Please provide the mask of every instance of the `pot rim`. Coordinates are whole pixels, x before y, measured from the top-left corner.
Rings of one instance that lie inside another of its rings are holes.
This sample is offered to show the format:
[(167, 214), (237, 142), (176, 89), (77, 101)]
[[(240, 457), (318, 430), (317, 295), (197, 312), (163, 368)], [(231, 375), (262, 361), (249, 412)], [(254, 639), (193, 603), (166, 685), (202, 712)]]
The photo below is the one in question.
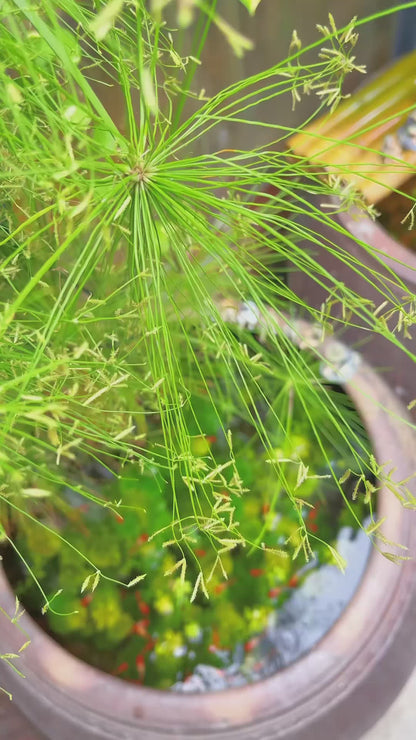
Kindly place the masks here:
[[(343, 227), (354, 236), (356, 240), (368, 243), (375, 251), (371, 254), (380, 259), (402, 279), (416, 286), (416, 253), (406, 247), (394, 237), (378, 222), (373, 220), (368, 214), (356, 207), (354, 207), (347, 211), (341, 211), (337, 212), (337, 218)], [(338, 202), (337, 197), (332, 195), (331, 199), (335, 206)]]
[[(355, 205), (347, 210), (340, 209), (341, 202), (339, 196), (329, 194), (328, 201), (334, 205), (334, 216), (343, 228), (353, 236), (356, 243), (364, 242), (372, 247), (371, 256), (379, 259), (403, 280), (416, 287), (416, 253), (406, 247), (388, 232), (377, 220), (373, 220), (365, 211)], [(278, 192), (274, 185), (268, 185), (258, 193), (253, 206), (254, 208), (265, 201), (267, 197)]]

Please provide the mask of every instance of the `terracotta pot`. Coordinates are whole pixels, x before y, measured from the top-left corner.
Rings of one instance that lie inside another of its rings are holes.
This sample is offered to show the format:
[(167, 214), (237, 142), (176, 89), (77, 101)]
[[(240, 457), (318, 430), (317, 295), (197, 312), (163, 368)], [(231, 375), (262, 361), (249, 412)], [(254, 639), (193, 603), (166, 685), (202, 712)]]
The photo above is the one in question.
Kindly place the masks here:
[[(336, 227), (317, 220), (312, 214), (302, 219), (304, 225), (316, 234), (320, 244), (305, 239), (300, 246), (311, 253), (319, 266), (319, 282), (295, 267), (289, 273), (289, 286), (310, 307), (318, 309), (331, 294), (337, 282), (356, 293), (360, 298), (360, 306), (364, 305), (361, 299), (372, 301), (374, 310), (387, 298), (383, 313), (393, 308), (394, 301), (400, 303), (406, 295), (407, 307), (411, 309), (416, 297), (416, 256), (388, 234), (382, 226), (357, 209), (336, 213), (337, 203), (333, 198), (334, 212), (332, 218)], [(381, 335), (369, 330), (369, 326), (356, 311), (348, 325), (342, 328), (342, 338), (351, 346), (357, 346), (364, 357), (384, 378), (406, 405), (416, 397), (416, 376), (414, 360), (399, 347)], [(408, 333), (400, 332), (397, 336), (404, 347), (414, 354), (416, 350), (412, 327)], [(342, 321), (342, 307), (340, 303), (332, 308), (332, 316)], [(319, 199), (313, 196), (306, 196), (314, 207), (319, 208)], [(397, 323), (398, 312), (388, 322), (392, 330)], [(322, 277), (322, 270), (326, 270), (330, 278)], [(365, 266), (357, 271), (357, 265)]]
[[(353, 184), (368, 202), (377, 205), (394, 190), (400, 190), (415, 171), (416, 153), (408, 143), (403, 143), (410, 108), (414, 105), (414, 77), (416, 69), (416, 52), (412, 51), (374, 74), (348, 98), (341, 103), (335, 112), (318, 118), (289, 140), (290, 150), (305, 158), (321, 172), (325, 168), (340, 175), (347, 184)], [(393, 306), (394, 299), (402, 300), (405, 293), (409, 296), (408, 303), (413, 302), (416, 291), (416, 255), (388, 234), (383, 227), (357, 208), (347, 212), (335, 214), (333, 219), (346, 233), (331, 229), (329, 225), (308, 218), (307, 223), (330, 249), (320, 248), (306, 242), (316, 254), (317, 260), (334, 278), (353, 290), (360, 296), (374, 301), (374, 309), (384, 301), (377, 289), (381, 284), (387, 286), (386, 295), (391, 290), (392, 302), (384, 307), (384, 312)], [(353, 318), (358, 327), (346, 332), (347, 341), (364, 343), (362, 351), (375, 367), (383, 367), (391, 383), (407, 403), (416, 396), (416, 375), (414, 371), (414, 362), (382, 337), (372, 336), (368, 343), (369, 330), (363, 326), (360, 332), (360, 321), (357, 310)], [(311, 306), (318, 308), (330, 293), (304, 275), (292, 275), (291, 287)], [(354, 262), (365, 265), (371, 281), (366, 281), (354, 268)], [(382, 154), (388, 151), (389, 141), (400, 161), (392, 162)], [(411, 338), (401, 335), (404, 346), (414, 353), (414, 343)], [(317, 208), (321, 206), (318, 198), (308, 198)], [(389, 271), (394, 272), (395, 280), (392, 284)], [(331, 198), (336, 212), (337, 199)], [(335, 285), (327, 281), (332, 289)]]
[(372, 219), (364, 213), (355, 208), (347, 212), (340, 213), (337, 217), (341, 225), (351, 233), (354, 238), (370, 245), (376, 250), (378, 255), (388, 267), (392, 269), (409, 287), (412, 291), (416, 291), (416, 253), (404, 246), (388, 233), (382, 225)]
[[(28, 615), (23, 615), (21, 623), (33, 642), (22, 654), (18, 665), (27, 676), (23, 680), (3, 664), (0, 668), (0, 683), (12, 691), (16, 702), (36, 726), (51, 740), (115, 740), (168, 740), (172, 737), (190, 740), (214, 737), (218, 740), (327, 740), (355, 740), (376, 721), (395, 697), (413, 668), (416, 658), (416, 598), (415, 591), (416, 567), (414, 562), (406, 561), (399, 567), (373, 551), (359, 588), (340, 618), (322, 640), (303, 658), (266, 680), (238, 689), (214, 693), (187, 695), (139, 687), (105, 674), (73, 657), (43, 632)], [(396, 397), (367, 364), (354, 354), (356, 370), (345, 386), (366, 426), (378, 461), (396, 469), (395, 480), (407, 478), (416, 471), (416, 444), (413, 430), (398, 418), (407, 416)], [(386, 487), (378, 496), (378, 515), (387, 519), (383, 527), (385, 536), (408, 547), (410, 555), (416, 552), (416, 514), (403, 507)], [(318, 345), (311, 331), (305, 344), (314, 345), (329, 368), (334, 361), (339, 367), (351, 354), (338, 342), (330, 340)], [(0, 652), (17, 650), (22, 638), (11, 623), (1, 617)], [(0, 603), (10, 612), (14, 612), (14, 596), (5, 576), (0, 573)], [(416, 495), (415, 480), (410, 480), (409, 489)]]
[[(364, 260), (368, 267), (380, 272), (380, 259), (388, 270), (384, 273), (387, 284), (400, 302), (406, 296), (405, 302), (410, 310), (414, 309), (416, 294), (416, 254), (403, 245), (388, 233), (382, 225), (357, 209), (337, 214), (337, 218), (341, 226), (353, 236), (349, 241), (348, 248), (352, 256)], [(374, 336), (368, 344), (366, 356), (376, 367), (384, 368), (384, 372), (395, 391), (407, 404), (416, 397), (416, 376), (414, 360), (381, 336)], [(413, 330), (411, 326), (409, 332), (400, 332), (399, 336), (404, 346), (414, 354), (416, 349)], [(367, 285), (367, 289), (361, 295), (372, 298), (377, 306), (380, 302), (373, 286)], [(370, 256), (360, 245), (360, 240), (375, 250), (377, 260)], [(388, 277), (390, 269), (398, 279), (393, 286)], [(392, 328), (399, 318), (397, 314), (390, 324)], [(416, 418), (415, 409), (412, 416)], [(351, 334), (349, 340), (353, 339)]]

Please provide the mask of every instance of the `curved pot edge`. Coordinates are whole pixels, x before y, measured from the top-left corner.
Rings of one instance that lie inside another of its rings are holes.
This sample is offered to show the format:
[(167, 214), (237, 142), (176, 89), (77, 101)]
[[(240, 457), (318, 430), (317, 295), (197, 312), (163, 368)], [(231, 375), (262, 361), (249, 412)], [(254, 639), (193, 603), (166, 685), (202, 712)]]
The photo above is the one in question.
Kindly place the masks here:
[(356, 208), (346, 211), (337, 212), (337, 218), (343, 227), (357, 239), (366, 242), (376, 250), (376, 255), (403, 280), (410, 283), (416, 291), (416, 254), (402, 244), (388, 233), (384, 227), (365, 213)]

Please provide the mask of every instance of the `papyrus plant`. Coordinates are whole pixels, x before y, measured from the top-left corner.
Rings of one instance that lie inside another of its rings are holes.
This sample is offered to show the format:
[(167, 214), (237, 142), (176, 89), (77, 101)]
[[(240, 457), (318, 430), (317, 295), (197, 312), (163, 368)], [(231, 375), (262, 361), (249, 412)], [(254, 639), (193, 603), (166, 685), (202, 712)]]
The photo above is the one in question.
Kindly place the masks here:
[[(173, 519), (164, 532), (164, 544), (178, 552), (177, 575), (186, 579), (194, 529), (203, 532), (221, 570), (223, 554), (246, 545), (232, 507), (232, 496), (244, 495), (244, 484), (235, 468), (230, 419), (238, 417), (252, 424), (273, 465), (279, 490), (290, 497), (298, 518), (298, 536), (283, 547), (288, 554), (309, 557), (314, 545), (303, 518), (302, 484), (309, 476), (304, 464), (296, 487), (287, 484), (284, 461), (275, 456), (265, 417), (289, 436), (292, 404), (300, 404), (316, 444), (325, 452), (326, 435), (338, 435), (354, 452), (358, 477), (371, 480), (381, 472), (361, 436), (348, 404), (339, 404), (319, 376), (319, 361), (291, 343), (276, 317), (304, 314), (330, 332), (357, 317), (364, 326), (401, 346), (401, 335), (390, 328), (381, 309), (331, 276), (302, 244), (302, 239), (324, 246), (379, 290), (379, 304), (413, 322), (412, 297), (392, 271), (387, 281), (339, 249), (336, 241), (322, 243), (321, 224), (335, 225), (330, 210), (314, 205), (307, 195), (340, 195), (340, 209), (358, 199), (338, 178), (323, 176), (304, 160), (285, 155), (285, 142), (295, 130), (279, 125), (279, 105), (293, 105), (304, 95), (315, 95), (317, 111), (334, 109), (343, 95), (342, 81), (351, 70), (365, 71), (355, 58), (356, 22), (338, 30), (331, 16), (328, 26), (319, 26), (319, 39), (304, 51), (317, 53), (308, 63), (295, 32), (287, 58), (261, 73), (237, 82), (209, 99), (193, 81), (210, 23), (221, 24), (220, 2), (176, 3), (180, 11), (194, 15), (193, 55), (183, 57), (175, 29), (168, 25), (163, 4), (141, 0), (76, 2), (72, 0), (3, 0), (0, 10), (1, 308), (0, 319), (1, 535), (12, 544), (15, 527), (38, 519), (38, 527), (50, 529), (54, 511), (58, 520), (65, 508), (60, 491), (64, 486), (108, 508), (109, 515), (123, 516), (123, 500), (102, 500), (93, 486), (75, 481), (93, 460), (121, 477), (125, 462), (136, 464), (137, 476), (156, 467), (170, 483)], [(228, 463), (219, 465), (208, 446), (196, 449), (194, 439), (203, 436), (193, 400), (207, 398), (227, 446)], [(253, 149), (204, 152), (204, 134), (227, 122), (252, 128)], [(317, 312), (292, 291), (286, 275), (295, 269), (332, 288), (332, 300)], [(118, 128), (100, 93), (109, 87), (122, 92), (125, 124)], [(262, 104), (276, 100), (275, 120), (263, 120)], [(257, 127), (269, 130), (269, 146), (256, 147)], [(177, 476), (187, 484), (186, 502), (176, 496)], [(331, 320), (333, 299), (343, 306), (341, 318)], [(200, 566), (194, 587), (203, 591), (206, 575)], [(151, 444), (154, 426), (161, 430), (163, 443)], [(103, 575), (91, 561), (93, 587)], [(263, 545), (260, 531), (246, 552)], [(225, 32), (233, 45), (239, 37), (226, 27)], [(343, 496), (342, 484), (334, 472), (334, 484)], [(390, 287), (399, 284), (400, 301)], [(266, 198), (258, 194), (267, 187), (272, 193)], [(244, 3), (252, 12), (258, 3)]]

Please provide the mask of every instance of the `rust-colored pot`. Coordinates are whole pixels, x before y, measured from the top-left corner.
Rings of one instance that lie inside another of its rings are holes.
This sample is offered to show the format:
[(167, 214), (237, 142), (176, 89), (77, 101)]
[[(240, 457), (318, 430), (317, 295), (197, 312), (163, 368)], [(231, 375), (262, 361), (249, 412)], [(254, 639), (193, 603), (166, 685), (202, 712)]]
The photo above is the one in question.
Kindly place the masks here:
[[(362, 260), (369, 266), (380, 272), (379, 259), (398, 279), (394, 287), (388, 278), (389, 272), (385, 273), (386, 285), (390, 287), (399, 301), (404, 301), (408, 310), (414, 310), (416, 295), (416, 254), (403, 245), (388, 233), (382, 225), (357, 209), (351, 209), (350, 211), (340, 212), (337, 216), (339, 223), (352, 237), (347, 246), (352, 256)], [(394, 389), (406, 404), (416, 398), (416, 379), (415, 364), (412, 358), (380, 336), (374, 336), (363, 351), (374, 366), (383, 368), (384, 372)], [(405, 347), (415, 354), (416, 348), (413, 330), (410, 326), (410, 331), (399, 333), (399, 337)], [(367, 284), (366, 288), (360, 284), (359, 290), (363, 289), (362, 296), (372, 298), (377, 306), (381, 302), (373, 285)], [(375, 250), (376, 259), (370, 255), (360, 246), (360, 242), (365, 243)], [(392, 329), (399, 319), (397, 312), (391, 323)]]
[(392, 269), (412, 290), (416, 291), (416, 254), (392, 237), (381, 224), (373, 220), (366, 214), (356, 208), (349, 211), (339, 213), (337, 217), (341, 225), (351, 233), (354, 238), (370, 245), (376, 250), (378, 255), (388, 267)]
[[(78, 660), (53, 641), (27, 614), (22, 617), (21, 623), (33, 642), (21, 655), (19, 666), (27, 676), (23, 680), (4, 665), (0, 666), (0, 684), (12, 691), (17, 705), (50, 740), (169, 740), (173, 737), (194, 740), (214, 737), (218, 740), (355, 740), (378, 719), (400, 690), (416, 662), (416, 597), (415, 593), (416, 563), (409, 560), (398, 566), (373, 551), (360, 586), (339, 620), (320, 642), (303, 658), (266, 680), (237, 689), (221, 692), (189, 695), (138, 687), (106, 674)], [(406, 412), (384, 382), (364, 361), (360, 361), (356, 370), (345, 386), (365, 424), (378, 461), (396, 469), (395, 480), (404, 479), (416, 472), (416, 448), (414, 432), (406, 422)], [(378, 514), (386, 519), (383, 530), (386, 537), (408, 547), (411, 555), (416, 552), (416, 514), (403, 507), (386, 487), (378, 496)], [(11, 623), (1, 617), (0, 652), (18, 650), (22, 637)], [(14, 612), (14, 596), (5, 576), (0, 573), (0, 602), (9, 612)], [(317, 350), (327, 358), (339, 357), (340, 343), (327, 339)], [(416, 480), (408, 483), (411, 493), (416, 494)]]
[[(312, 204), (311, 215), (304, 219), (305, 223), (317, 236), (319, 244), (305, 239), (302, 243), (303, 248), (311, 252), (320, 268), (319, 280), (315, 281), (311, 276), (295, 267), (289, 274), (289, 286), (308, 306), (319, 309), (338, 281), (360, 296), (360, 305), (364, 305), (362, 298), (372, 301), (374, 310), (388, 298), (381, 312), (386, 313), (394, 304), (404, 302), (411, 311), (416, 299), (416, 255), (390, 236), (382, 226), (357, 208), (337, 213), (337, 201), (333, 198), (334, 212), (332, 218), (334, 225), (317, 220), (313, 215), (313, 207), (319, 208), (319, 200), (314, 196), (307, 196)], [(416, 397), (416, 374), (414, 360), (400, 348), (380, 334), (369, 331), (369, 325), (364, 322), (357, 311), (342, 332), (342, 338), (351, 346), (357, 346), (364, 357), (384, 378), (406, 405)], [(414, 332), (411, 327), (409, 332), (400, 332), (396, 335), (404, 347), (415, 355), (416, 351)], [(342, 308), (340, 303), (332, 308), (332, 315), (342, 320)], [(388, 323), (393, 330), (398, 321), (399, 315), (397, 310)], [(322, 269), (332, 276), (332, 280), (322, 278)], [(365, 267), (357, 270), (359, 264)]]

